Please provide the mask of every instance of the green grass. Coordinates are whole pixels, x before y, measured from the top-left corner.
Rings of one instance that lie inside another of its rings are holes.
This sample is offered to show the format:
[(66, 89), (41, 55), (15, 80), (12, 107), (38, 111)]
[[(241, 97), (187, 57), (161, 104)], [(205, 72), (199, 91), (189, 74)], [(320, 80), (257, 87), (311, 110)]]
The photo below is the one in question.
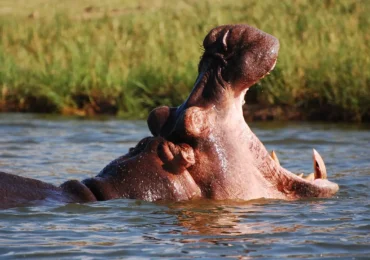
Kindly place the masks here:
[(267, 106), (284, 105), (300, 111), (308, 118), (356, 121), (370, 120), (370, 1), (352, 0), (333, 1), (316, 0), (277, 1), (273, 0), (223, 1), (210, 0), (206, 1), (189, 0), (185, 1), (129, 1), (21, 0), (0, 0), (0, 109), (4, 111), (21, 111), (63, 113), (112, 113), (127, 117), (145, 118), (149, 110), (159, 105), (178, 105), (186, 98), (196, 77), (197, 65), (202, 51), (201, 44), (204, 37), (211, 28), (221, 24), (248, 23), (280, 38), (281, 47), (278, 63), (273, 73), (252, 89), (253, 102)]

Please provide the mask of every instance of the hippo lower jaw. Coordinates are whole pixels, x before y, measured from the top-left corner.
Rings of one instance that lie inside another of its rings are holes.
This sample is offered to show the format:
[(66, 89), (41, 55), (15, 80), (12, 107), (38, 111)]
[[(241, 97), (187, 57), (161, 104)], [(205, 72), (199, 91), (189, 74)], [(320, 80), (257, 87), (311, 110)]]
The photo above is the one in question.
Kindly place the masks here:
[(336, 183), (330, 182), (327, 178), (326, 168), (323, 160), (317, 151), (313, 148), (313, 164), (314, 172), (305, 177), (303, 173), (297, 174), (292, 173), (284, 168), (280, 166), (280, 163), (274, 151), (271, 152), (271, 158), (273, 162), (269, 162), (272, 168), (269, 173), (263, 173), (271, 182), (275, 184), (277, 189), (284, 194), (286, 199), (294, 199), (312, 197), (329, 197), (335, 194), (339, 189), (339, 187)]
[[(261, 198), (280, 199), (288, 199), (286, 200), (314, 197), (329, 197), (335, 194), (339, 189), (338, 185), (327, 180), (326, 168), (324, 162), (318, 152), (314, 150), (313, 155), (314, 172), (305, 177), (301, 174), (297, 175), (282, 167), (279, 162), (275, 153), (269, 154), (265, 147), (250, 129), (244, 120), (240, 103), (245, 98), (235, 97), (235, 104), (231, 104), (225, 118), (215, 116), (216, 127), (211, 127), (210, 133), (203, 145), (210, 144), (209, 151), (213, 150), (214, 157), (212, 164), (219, 161), (219, 165), (215, 168), (210, 167), (210, 171), (218, 171), (219, 175), (210, 177), (208, 183), (200, 180), (195, 172), (194, 179), (199, 181), (199, 185), (205, 190), (209, 190), (209, 197), (216, 199), (237, 199), (248, 200)], [(220, 126), (220, 121), (224, 121), (224, 125)], [(197, 157), (201, 160), (203, 156), (201, 155)], [(198, 171), (198, 169), (194, 171), (190, 170), (191, 173)], [(204, 163), (202, 167), (206, 167)]]
[[(251, 154), (252, 158), (250, 162), (242, 164), (243, 169), (246, 169), (252, 165), (256, 168), (257, 172), (256, 174), (262, 176), (264, 180), (260, 182), (260, 192), (252, 195), (242, 195), (243, 199), (256, 199), (260, 197), (268, 198), (295, 199), (313, 197), (330, 197), (336, 193), (340, 188), (337, 184), (327, 180), (327, 175), (325, 163), (319, 153), (314, 148), (312, 157), (313, 163), (313, 172), (306, 176), (303, 173), (295, 174), (282, 167), (274, 150), (269, 154), (263, 144), (251, 130), (244, 119), (242, 106), (244, 105), (245, 96), (249, 88), (248, 87), (239, 94), (235, 96), (234, 101), (230, 103), (228, 107), (223, 107), (226, 111), (226, 118), (215, 120), (219, 121), (223, 120), (229, 124), (229, 122), (236, 122), (229, 127), (225, 127), (227, 130), (214, 135), (223, 136), (227, 135), (231, 138), (227, 138), (231, 147), (226, 150), (242, 151), (242, 154)], [(269, 74), (275, 68), (276, 60), (271, 68), (262, 78)], [(244, 174), (240, 173), (239, 175), (244, 175), (245, 173), (250, 176), (251, 171), (244, 170)], [(240, 149), (241, 145), (249, 148), (247, 149)], [(219, 143), (225, 143), (225, 140), (218, 140)], [(230, 161), (230, 158), (224, 158), (220, 160), (226, 160)], [(243, 138), (246, 142), (239, 140)], [(237, 144), (234, 140), (238, 140)], [(223, 154), (221, 157), (225, 157)]]
[[(325, 163), (319, 153), (314, 148), (312, 157), (313, 163), (313, 168), (314, 172), (306, 176), (303, 173), (295, 174), (286, 169), (281, 166), (275, 151), (270, 152), (270, 156), (266, 156), (265, 162), (261, 164), (260, 168), (258, 169), (265, 179), (269, 181), (277, 190), (283, 194), (283, 199), (295, 199), (313, 197), (330, 197), (336, 193), (340, 188), (337, 184), (327, 180), (327, 175)], [(243, 108), (233, 112), (242, 116), (246, 129), (252, 133), (255, 139), (255, 145), (260, 146), (257, 150), (263, 151), (266, 150), (264, 146), (252, 132), (245, 121), (243, 115)], [(245, 103), (245, 96), (249, 88), (246, 88), (236, 99), (236, 106), (242, 102), (242, 107)], [(275, 67), (277, 61), (276, 59), (271, 68), (262, 78), (267, 77)], [(236, 119), (228, 119), (232, 121)], [(254, 159), (258, 162), (258, 158)], [(239, 122), (242, 121), (239, 117)], [(266, 168), (271, 168), (267, 170)]]
[[(222, 189), (217, 188), (217, 184), (220, 180), (211, 185), (212, 188), (211, 197), (218, 199), (229, 199), (229, 198), (246, 200), (262, 198), (283, 199), (288, 199), (286, 200), (314, 197), (330, 197), (336, 193), (339, 189), (338, 184), (328, 181), (325, 164), (319, 153), (314, 148), (313, 153), (313, 172), (305, 177), (301, 174), (295, 174), (282, 167), (274, 150), (270, 155), (264, 145), (252, 131), (244, 119), (242, 106), (244, 105), (245, 96), (249, 88), (247, 87), (237, 95), (234, 91), (229, 89), (230, 93), (224, 96), (234, 96), (233, 100), (227, 102), (221, 110), (215, 106), (211, 110), (207, 112), (208, 118), (208, 124), (212, 125), (209, 130), (211, 134), (208, 137), (209, 143), (217, 145), (212, 149), (216, 150), (216, 156), (221, 163), (219, 168), (223, 176), (227, 176), (231, 179), (235, 178), (238, 183), (233, 183), (233, 181), (226, 181), (229, 191), (225, 193)], [(263, 77), (270, 73), (274, 69), (275, 63), (268, 72)], [(221, 162), (226, 162), (231, 166), (226, 166)], [(224, 180), (220, 181), (225, 186)]]

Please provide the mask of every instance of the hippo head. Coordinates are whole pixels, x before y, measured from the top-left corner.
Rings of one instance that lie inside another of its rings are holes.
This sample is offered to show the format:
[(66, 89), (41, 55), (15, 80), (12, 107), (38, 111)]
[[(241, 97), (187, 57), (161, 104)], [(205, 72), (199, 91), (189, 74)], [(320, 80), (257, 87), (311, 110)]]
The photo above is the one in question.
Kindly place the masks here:
[(178, 107), (170, 108), (165, 106), (154, 109), (148, 117), (148, 126), (154, 136), (159, 136), (175, 144), (182, 143), (188, 144), (194, 150), (194, 163), (187, 169), (205, 197), (217, 199), (241, 199), (245, 200), (261, 198), (270, 198), (293, 199), (305, 197), (327, 197), (333, 195), (338, 189), (338, 185), (327, 180), (325, 166), (319, 154), (315, 150), (313, 155), (314, 167), (314, 173), (306, 178), (292, 173), (281, 167), (275, 154), (270, 155), (263, 145), (250, 129), (244, 120), (242, 107), (247, 90), (259, 80), (268, 74), (275, 67), (279, 48), (279, 41), (274, 37), (255, 28), (245, 25), (227, 25), (215, 28), (209, 32), (203, 42), (204, 53), (199, 64), (198, 75), (192, 91), (186, 101)]
[(189, 145), (180, 143), (176, 145), (159, 137), (147, 137), (140, 141), (135, 147), (130, 149), (129, 153), (113, 161), (104, 168), (96, 177), (87, 179), (82, 182), (94, 195), (97, 200), (106, 200), (118, 198), (129, 198), (140, 199), (148, 201), (165, 200), (188, 200), (194, 198), (200, 197), (201, 191), (187, 170), (190, 166), (194, 164), (194, 154), (193, 150)]

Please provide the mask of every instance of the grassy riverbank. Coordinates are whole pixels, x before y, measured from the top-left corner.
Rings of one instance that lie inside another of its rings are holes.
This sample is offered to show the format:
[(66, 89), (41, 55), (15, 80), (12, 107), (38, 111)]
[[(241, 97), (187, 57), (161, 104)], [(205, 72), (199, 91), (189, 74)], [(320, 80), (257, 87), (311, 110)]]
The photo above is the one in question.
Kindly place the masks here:
[(230, 23), (248, 23), (278, 37), (281, 43), (279, 60), (275, 71), (249, 92), (248, 101), (255, 106), (281, 108), (297, 114), (296, 118), (307, 119), (362, 121), (370, 121), (370, 1), (363, 0), (321, 1), (277, 1), (273, 0), (223, 1), (210, 0), (206, 1), (189, 0), (185, 1), (121, 1), (25, 0), (2, 0), (0, 6), (0, 110), (81, 114), (107, 113), (130, 117), (144, 118), (149, 110), (158, 105), (178, 105), (185, 99), (196, 77), (197, 64), (202, 51), (200, 46), (206, 33), (215, 26)]

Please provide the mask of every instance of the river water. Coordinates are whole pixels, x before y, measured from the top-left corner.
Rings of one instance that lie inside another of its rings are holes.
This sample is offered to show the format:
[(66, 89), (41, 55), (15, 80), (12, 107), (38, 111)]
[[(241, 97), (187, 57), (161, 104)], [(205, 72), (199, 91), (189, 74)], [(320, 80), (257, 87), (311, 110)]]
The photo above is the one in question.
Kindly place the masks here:
[[(153, 203), (123, 199), (85, 204), (64, 204), (46, 203), (42, 205), (14, 208), (0, 211), (0, 259), (22, 258), (93, 259), (119, 258), (130, 259), (144, 259), (162, 257), (176, 259), (202, 258), (207, 259), (233, 258), (242, 259), (275, 259), (279, 258), (306, 259), (370, 259), (370, 126), (302, 123), (257, 123), (250, 126), (267, 148), (276, 151), (283, 166), (294, 172), (312, 172), (312, 147), (319, 151), (326, 163), (329, 179), (340, 184), (340, 191), (335, 197), (328, 199), (314, 199), (295, 201), (261, 200), (246, 202), (227, 202), (205, 201), (173, 203)], [(14, 114), (0, 114), (0, 170), (7, 172), (38, 179), (58, 185), (68, 179), (82, 179), (94, 176), (110, 161), (123, 154), (140, 139), (149, 134), (145, 122), (110, 119), (92, 121), (72, 118)]]

